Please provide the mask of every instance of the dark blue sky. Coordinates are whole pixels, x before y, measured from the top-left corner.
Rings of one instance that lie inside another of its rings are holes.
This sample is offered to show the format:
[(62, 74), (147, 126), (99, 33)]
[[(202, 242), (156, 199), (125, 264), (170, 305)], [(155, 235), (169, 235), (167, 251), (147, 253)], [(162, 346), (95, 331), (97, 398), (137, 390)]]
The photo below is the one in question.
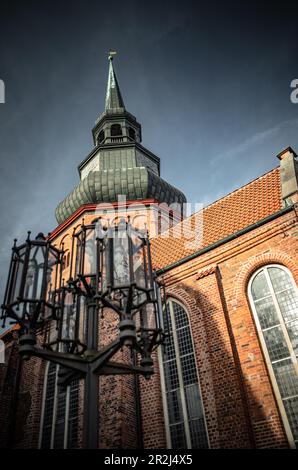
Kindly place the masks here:
[(55, 228), (54, 208), (78, 182), (77, 164), (92, 150), (91, 128), (103, 108), (107, 74), (107, 53), (110, 48), (117, 49), (115, 68), (126, 107), (142, 123), (144, 145), (161, 157), (161, 176), (185, 192), (189, 202), (209, 203), (278, 165), (275, 155), (289, 145), (298, 151), (298, 105), (290, 102), (290, 82), (298, 76), (298, 20), (296, 2), (212, 1), (121, 1), (106, 2), (97, 0), (65, 1), (1, 1), (0, 24), (0, 77), (6, 84), (6, 104), (0, 104), (0, 156), (1, 160), (0, 209), (0, 261), (1, 289), (6, 274), (11, 241), (16, 236), (23, 240), (27, 230), (48, 232)]

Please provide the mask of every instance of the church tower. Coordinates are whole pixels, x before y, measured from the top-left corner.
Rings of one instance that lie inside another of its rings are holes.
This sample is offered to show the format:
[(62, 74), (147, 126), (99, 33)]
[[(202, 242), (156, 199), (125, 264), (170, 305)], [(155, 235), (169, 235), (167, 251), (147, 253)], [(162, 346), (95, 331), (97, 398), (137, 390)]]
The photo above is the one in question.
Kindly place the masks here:
[[(183, 208), (186, 198), (181, 192), (160, 177), (160, 159), (141, 144), (142, 140), (141, 126), (135, 117), (127, 111), (120, 90), (113, 65), (113, 54), (110, 54), (107, 86), (104, 111), (97, 120), (92, 130), (94, 147), (90, 153), (79, 165), (80, 182), (56, 207), (56, 217), (59, 224), (50, 236), (52, 243), (65, 251), (62, 276), (65, 281), (71, 278), (76, 264), (73, 245), (74, 235), (80, 228), (82, 223), (88, 226), (100, 218), (103, 226), (115, 225), (124, 217), (135, 229), (147, 229), (151, 238), (181, 220)], [(155, 373), (148, 384), (145, 379), (130, 375), (118, 376), (100, 376), (99, 381), (100, 447), (111, 448), (141, 448), (141, 411), (138, 396), (141, 390), (147, 396), (146, 390), (153, 386), (159, 388), (159, 374)], [(69, 393), (73, 395), (73, 407), (65, 403), (63, 416), (71, 416), (71, 420), (77, 424), (71, 428), (68, 439), (81, 448), (82, 442), (80, 434), (83, 424), (84, 383), (81, 379)], [(101, 344), (115, 337), (118, 316), (107, 308), (104, 317), (100, 318), (99, 335)], [(41, 447), (49, 446), (47, 430), (54, 415), (54, 404), (48, 417), (42, 412), (42, 427), (40, 431)], [(157, 429), (163, 430), (163, 420), (161, 400), (159, 395), (158, 420), (155, 424)], [(121, 351), (115, 359), (121, 362), (127, 362), (126, 351)], [(51, 384), (51, 373), (58, 374), (54, 368), (45, 373), (47, 383)], [(47, 400), (52, 392), (46, 388), (43, 400)], [(158, 370), (156, 355), (154, 361), (154, 370)], [(56, 440), (56, 431), (51, 428)]]
[(56, 217), (59, 224), (64, 224), (77, 210), (83, 206), (87, 209), (92, 207), (98, 214), (109, 214), (115, 207), (118, 211), (125, 208), (131, 219), (132, 223), (140, 228), (147, 227), (152, 237), (168, 226), (161, 221), (170, 219), (170, 226), (180, 220), (186, 199), (183, 193), (168, 183), (160, 177), (160, 159), (141, 144), (142, 140), (141, 126), (135, 117), (127, 111), (121, 94), (120, 89), (113, 65), (113, 57), (115, 53), (111, 52), (109, 56), (109, 69), (104, 111), (97, 120), (92, 130), (94, 147), (87, 157), (78, 166), (80, 177), (80, 182), (56, 208)]

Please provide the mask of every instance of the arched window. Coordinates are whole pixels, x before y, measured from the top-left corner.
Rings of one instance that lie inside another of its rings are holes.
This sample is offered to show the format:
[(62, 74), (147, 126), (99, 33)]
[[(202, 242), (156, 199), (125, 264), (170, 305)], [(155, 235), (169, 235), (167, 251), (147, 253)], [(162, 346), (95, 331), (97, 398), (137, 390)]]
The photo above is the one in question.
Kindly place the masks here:
[(130, 127), (129, 128), (129, 137), (133, 140), (137, 139), (136, 138), (136, 134), (134, 129)]
[(103, 142), (105, 138), (105, 134), (104, 130), (101, 130), (98, 136), (98, 142), (99, 144)]
[(113, 124), (111, 127), (111, 136), (121, 136), (122, 134), (122, 129), (120, 124)]
[(68, 387), (58, 387), (57, 382), (59, 367), (52, 363), (48, 363), (46, 371), (43, 406), (42, 417), (42, 423), (39, 447), (51, 449), (68, 448), (76, 448), (78, 437), (78, 414), (79, 392), (79, 380), (74, 380)]
[(171, 448), (208, 448), (208, 441), (201, 396), (198, 380), (195, 357), (189, 323), (188, 316), (185, 310), (181, 304), (173, 300), (169, 300), (167, 304), (167, 312), (164, 312), (164, 319), (165, 323), (168, 327), (169, 335), (163, 348), (162, 357), (162, 368), (163, 374), (162, 384), (165, 414), (169, 444)]
[(254, 315), (260, 339), (281, 413), (289, 440), (291, 445), (298, 444), (298, 384), (297, 365), (298, 343), (298, 298), (296, 285), (289, 271), (280, 265), (267, 265), (256, 272), (250, 280), (248, 287), (249, 298)]

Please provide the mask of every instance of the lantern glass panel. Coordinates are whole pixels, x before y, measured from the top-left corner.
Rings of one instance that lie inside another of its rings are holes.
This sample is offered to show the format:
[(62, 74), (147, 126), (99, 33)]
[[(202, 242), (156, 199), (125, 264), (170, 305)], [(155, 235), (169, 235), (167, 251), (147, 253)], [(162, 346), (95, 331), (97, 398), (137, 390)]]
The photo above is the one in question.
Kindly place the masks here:
[[(100, 289), (100, 277), (102, 260), (102, 256), (101, 252), (102, 248), (102, 244), (101, 237), (99, 237), (98, 225), (91, 225), (89, 226), (83, 226), (80, 232), (74, 235), (76, 242), (76, 260), (75, 277), (82, 281), (80, 287), (86, 294), (86, 289), (91, 289), (96, 292)], [(96, 284), (98, 279), (98, 285)]]
[(27, 270), (25, 281), (24, 294), (25, 299), (39, 300), (43, 300), (43, 278), (45, 263), (45, 246), (34, 246), (34, 245), (30, 247), (30, 253)]
[(61, 280), (61, 271), (62, 267), (60, 263), (60, 254), (52, 249), (50, 249), (49, 252), (46, 277), (46, 282), (48, 290), (48, 295), (52, 292), (57, 290), (60, 286)]
[(56, 342), (58, 337), (58, 331), (56, 323), (56, 322), (51, 321), (53, 322), (47, 322), (44, 326), (43, 332), (44, 334), (44, 342), (47, 343)]
[(113, 281), (114, 287), (122, 287), (130, 285), (130, 271), (129, 248), (129, 242), (126, 231), (122, 231), (120, 232), (116, 232), (114, 238), (110, 239), (112, 242), (113, 256), (112, 254), (113, 264)]
[(78, 235), (75, 235), (76, 241), (76, 249), (75, 268), (75, 276), (78, 276), (80, 273), (81, 275), (81, 268), (82, 250), (82, 232), (83, 234), (82, 230)]
[(62, 252), (57, 251), (51, 247), (48, 252), (48, 256), (46, 265), (45, 282), (45, 292), (44, 296), (45, 300), (45, 308), (43, 316), (44, 320), (52, 318), (52, 307), (59, 304), (60, 300), (60, 292), (62, 268)]
[(81, 343), (85, 344), (87, 340), (87, 316), (86, 314), (87, 310), (86, 301), (86, 297), (82, 295), (78, 295), (76, 299), (76, 325), (77, 331), (76, 329), (76, 334), (78, 338)]
[[(66, 292), (64, 296), (63, 308), (62, 315), (60, 321), (61, 321), (60, 330), (60, 339), (65, 340), (74, 340), (76, 337), (76, 310), (72, 293)], [(62, 343), (61, 348), (64, 352), (68, 352), (68, 345)]]
[(75, 308), (73, 300), (73, 295), (69, 292), (66, 293), (64, 304), (63, 326), (63, 337), (67, 339), (74, 339), (75, 337), (76, 315)]
[(24, 266), (25, 262), (26, 246), (24, 246), (17, 251), (13, 255), (13, 269), (11, 274), (11, 278), (9, 281), (9, 290), (8, 294), (9, 298), (7, 303), (13, 303), (17, 301), (21, 294), (22, 281), (23, 277)]
[(142, 238), (137, 234), (132, 231), (130, 236), (132, 245), (132, 263), (133, 267), (134, 281), (137, 287), (142, 288), (147, 288), (146, 275), (147, 274), (145, 271), (146, 267), (146, 263), (144, 247), (144, 242)]
[(149, 303), (142, 307), (142, 308), (140, 312), (140, 326), (144, 328), (152, 329), (156, 329), (157, 328), (156, 321), (156, 312), (155, 307), (153, 303)]
[(96, 274), (96, 245), (95, 231), (93, 226), (92, 228), (90, 228), (86, 229), (85, 236), (85, 248), (83, 268), (83, 272), (82, 274), (86, 276), (95, 276)]

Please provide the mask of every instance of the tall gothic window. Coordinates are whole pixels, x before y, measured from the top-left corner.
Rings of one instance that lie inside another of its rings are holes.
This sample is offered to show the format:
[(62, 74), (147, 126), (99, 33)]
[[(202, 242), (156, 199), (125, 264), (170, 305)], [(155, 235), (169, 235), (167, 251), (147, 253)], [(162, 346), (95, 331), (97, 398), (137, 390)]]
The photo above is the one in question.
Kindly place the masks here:
[(163, 378), (162, 383), (165, 414), (169, 444), (171, 448), (208, 448), (208, 441), (201, 396), (198, 380), (194, 351), (188, 317), (187, 313), (181, 304), (173, 300), (169, 300), (167, 306), (167, 312), (164, 312), (164, 319), (169, 331), (169, 335), (163, 348), (162, 357), (162, 364)]
[(280, 265), (268, 265), (257, 271), (252, 277), (249, 283), (248, 292), (259, 335), (275, 392), (289, 440), (292, 445), (298, 445), (298, 377), (297, 373), (298, 337), (298, 301), (297, 288), (289, 271)]
[(58, 387), (57, 380), (59, 367), (52, 363), (48, 363), (47, 367), (44, 400), (42, 416), (42, 426), (40, 440), (40, 448), (47, 448), (56, 449), (63, 448), (77, 448), (78, 419), (79, 382), (80, 381), (76, 380), (66, 387)]
[[(41, 426), (39, 447), (44, 448), (58, 449), (61, 448), (77, 448), (79, 392), (79, 379), (73, 380), (69, 386), (65, 387), (58, 386), (58, 382), (59, 366), (52, 363), (48, 363), (46, 368)], [(68, 306), (68, 313), (65, 317), (63, 324), (63, 337), (74, 338), (74, 312), (71, 302)], [(53, 324), (50, 327), (50, 334), (53, 340), (57, 332)], [(59, 350), (63, 351), (64, 347), (60, 345)]]

